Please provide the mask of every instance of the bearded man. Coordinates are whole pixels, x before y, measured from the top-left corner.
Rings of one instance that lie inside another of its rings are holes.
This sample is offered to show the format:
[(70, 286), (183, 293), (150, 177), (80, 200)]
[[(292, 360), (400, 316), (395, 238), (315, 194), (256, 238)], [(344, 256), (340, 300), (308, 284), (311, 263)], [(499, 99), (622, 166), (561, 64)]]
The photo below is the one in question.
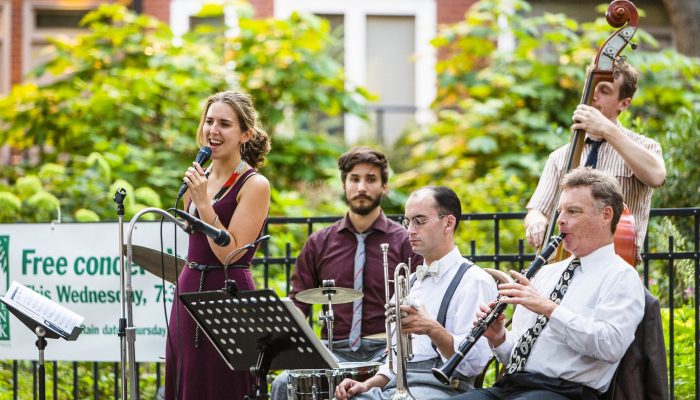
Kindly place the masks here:
[[(406, 229), (398, 223), (387, 219), (380, 206), (381, 200), (388, 190), (388, 162), (384, 154), (367, 147), (355, 147), (340, 157), (338, 161), (345, 201), (349, 209), (344, 218), (310, 236), (298, 256), (292, 276), (290, 297), (305, 314), (310, 313), (310, 305), (296, 301), (295, 295), (304, 290), (321, 287), (324, 279), (335, 279), (335, 286), (359, 290), (364, 297), (351, 303), (333, 305), (334, 320), (333, 329), (333, 352), (340, 362), (354, 362), (383, 361), (385, 355), (386, 339), (370, 337), (385, 332), (385, 301), (383, 255), (380, 244), (389, 243), (388, 254), (389, 275), (393, 277), (395, 267), (401, 263), (416, 265), (422, 264), (422, 257), (413, 253)], [(271, 393), (272, 399), (287, 399), (286, 374), (282, 374), (273, 383)], [(322, 329), (322, 339), (327, 340), (326, 329)]]

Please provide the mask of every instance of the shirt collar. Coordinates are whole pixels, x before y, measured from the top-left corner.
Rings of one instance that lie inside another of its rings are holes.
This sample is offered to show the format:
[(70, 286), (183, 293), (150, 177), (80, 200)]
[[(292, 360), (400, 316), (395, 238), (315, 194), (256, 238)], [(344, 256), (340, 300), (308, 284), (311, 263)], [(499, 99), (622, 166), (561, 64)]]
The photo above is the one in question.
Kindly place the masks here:
[[(380, 213), (368, 230), (379, 231), (384, 233), (388, 232), (388, 220), (382, 210), (380, 210)], [(349, 213), (346, 213), (345, 217), (341, 221), (339, 227), (339, 231), (347, 230), (353, 233), (358, 233), (354, 227), (349, 217)]]
[[(439, 272), (437, 277), (432, 278), (436, 280), (439, 280), (455, 265), (462, 262), (462, 257), (459, 250), (457, 246), (454, 246), (453, 249), (440, 259), (438, 260), (439, 266)], [(425, 266), (425, 259), (423, 262)], [(428, 277), (424, 278), (428, 280)]]
[(613, 243), (601, 247), (587, 255), (580, 258), (581, 264), (581, 272), (585, 271), (588, 269), (594, 269), (601, 266), (605, 266), (609, 261), (611, 257), (615, 257), (615, 253), (614, 244)]

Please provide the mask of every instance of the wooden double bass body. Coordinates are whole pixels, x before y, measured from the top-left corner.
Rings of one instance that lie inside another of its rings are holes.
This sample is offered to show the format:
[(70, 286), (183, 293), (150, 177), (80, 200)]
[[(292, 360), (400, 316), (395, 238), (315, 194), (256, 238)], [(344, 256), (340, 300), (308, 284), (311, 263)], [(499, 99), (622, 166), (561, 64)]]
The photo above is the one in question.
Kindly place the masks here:
[[(630, 43), (633, 50), (637, 45), (631, 44), (631, 40), (636, 32), (638, 25), (638, 16), (637, 9), (630, 0), (614, 0), (609, 6), (606, 13), (606, 20), (613, 28), (620, 28), (608, 38), (600, 48), (593, 64), (588, 72), (581, 99), (580, 104), (591, 105), (596, 86), (601, 82), (614, 82), (614, 64), (623, 49)], [(637, 261), (637, 252), (634, 217), (626, 206), (614, 235), (615, 252), (631, 265), (635, 265)], [(585, 141), (585, 130), (573, 130), (570, 137), (568, 151), (562, 175), (571, 170), (578, 167)], [(558, 212), (555, 210), (549, 219), (549, 223), (543, 243), (548, 243), (554, 233)], [(561, 250), (556, 258), (561, 259), (566, 258)], [(560, 191), (555, 195), (555, 205), (559, 201)]]

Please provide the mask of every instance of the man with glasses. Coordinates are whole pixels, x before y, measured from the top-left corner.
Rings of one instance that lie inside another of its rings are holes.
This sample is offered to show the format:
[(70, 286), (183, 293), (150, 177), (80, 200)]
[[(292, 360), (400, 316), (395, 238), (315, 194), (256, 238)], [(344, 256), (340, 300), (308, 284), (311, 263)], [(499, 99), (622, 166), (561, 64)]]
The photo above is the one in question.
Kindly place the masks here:
[[(349, 208), (345, 217), (331, 225), (312, 234), (305, 244), (297, 258), (291, 281), (290, 297), (294, 300), (297, 293), (308, 289), (320, 287), (324, 280), (334, 279), (336, 286), (362, 291), (364, 297), (352, 303), (334, 305), (333, 350), (340, 362), (382, 361), (385, 356), (385, 302), (383, 255), (380, 244), (389, 243), (387, 258), (391, 277), (398, 263), (417, 265), (423, 259), (411, 251), (406, 230), (399, 224), (386, 218), (380, 206), (381, 200), (388, 190), (388, 162), (384, 154), (367, 147), (356, 147), (341, 156), (338, 161), (345, 201)], [(287, 399), (287, 374), (282, 374), (272, 383), (271, 395), (273, 400)], [(306, 314), (310, 312), (311, 306), (295, 300), (295, 304)], [(322, 338), (326, 339), (326, 329), (321, 329)]]
[[(473, 318), (469, 313), (476, 312), (480, 303), (495, 300), (497, 293), (495, 282), (487, 273), (462, 256), (454, 241), (455, 231), (459, 224), (461, 213), (461, 202), (453, 190), (442, 186), (432, 186), (419, 189), (411, 194), (406, 204), (403, 224), (408, 230), (410, 243), (414, 252), (423, 256), (424, 262), (410, 278), (410, 292), (400, 309), (406, 314), (401, 319), (401, 326), (405, 334), (412, 334), (413, 359), (407, 363), (407, 382), (409, 390), (415, 399), (439, 398), (460, 393), (473, 388), (474, 377), (480, 374), (490, 358), (490, 350), (485, 340), (480, 340), (458, 366), (451, 386), (443, 385), (432, 376), (431, 368), (440, 366), (453, 354), (461, 341), (471, 331)], [(339, 399), (389, 399), (396, 390), (395, 373), (385, 363), (375, 376), (364, 382), (346, 379), (337, 386), (335, 396)]]

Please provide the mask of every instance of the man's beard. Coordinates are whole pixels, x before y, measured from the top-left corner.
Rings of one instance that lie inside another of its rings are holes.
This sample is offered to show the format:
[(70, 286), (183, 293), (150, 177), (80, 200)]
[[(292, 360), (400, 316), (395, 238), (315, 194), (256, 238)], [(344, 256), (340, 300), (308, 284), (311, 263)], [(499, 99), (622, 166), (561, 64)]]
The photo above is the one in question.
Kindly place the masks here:
[(359, 215), (363, 215), (363, 216), (367, 215), (378, 207), (379, 207), (382, 199), (382, 194), (380, 193), (377, 197), (372, 200), (370, 196), (361, 196), (372, 201), (366, 206), (355, 206), (347, 197), (347, 195), (344, 196), (345, 200), (345, 203), (349, 206), (351, 211)]

